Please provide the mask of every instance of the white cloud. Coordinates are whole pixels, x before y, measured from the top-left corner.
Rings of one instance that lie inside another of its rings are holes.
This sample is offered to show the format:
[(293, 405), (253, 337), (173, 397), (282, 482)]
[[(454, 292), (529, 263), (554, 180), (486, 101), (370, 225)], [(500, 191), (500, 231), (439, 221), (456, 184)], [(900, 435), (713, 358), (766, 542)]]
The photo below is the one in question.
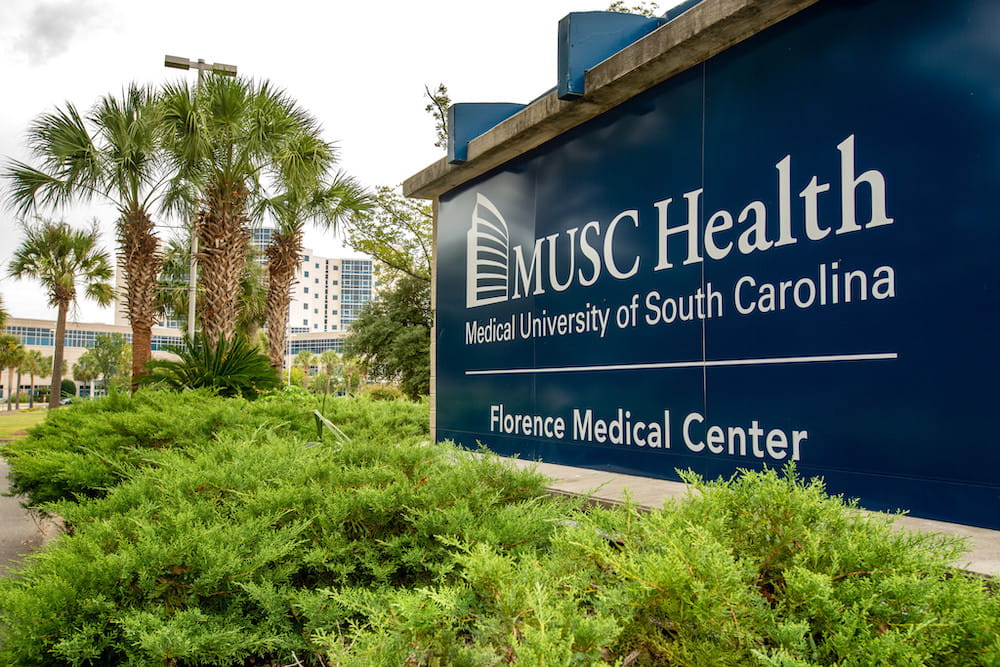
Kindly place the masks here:
[(41, 64), (68, 51), (72, 46), (77, 35), (94, 25), (100, 13), (92, 3), (72, 0), (68, 2), (55, 2), (36, 5), (27, 17), (25, 30), (14, 42), (15, 51), (25, 56), (30, 64)]

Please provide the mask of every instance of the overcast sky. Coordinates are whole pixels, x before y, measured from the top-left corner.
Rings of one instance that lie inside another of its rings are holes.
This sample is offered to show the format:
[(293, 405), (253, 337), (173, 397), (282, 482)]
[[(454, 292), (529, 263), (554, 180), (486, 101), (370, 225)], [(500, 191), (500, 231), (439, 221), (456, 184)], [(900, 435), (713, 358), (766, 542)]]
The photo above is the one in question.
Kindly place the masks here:
[[(103, 94), (118, 93), (128, 81), (155, 84), (186, 75), (193, 83), (196, 73), (163, 68), (164, 54), (236, 65), (241, 75), (268, 79), (284, 89), (322, 122), (326, 137), (339, 145), (340, 166), (368, 186), (397, 184), (438, 159), (444, 153), (434, 146), (434, 122), (425, 108), (424, 88), (444, 81), (454, 102), (528, 102), (555, 85), (557, 22), (569, 12), (607, 9), (610, 0), (447, 0), (360, 2), (286, 0), (271, 2), (225, 0), (154, 2), (139, 0), (0, 0), (0, 89), (6, 91), (0, 109), (0, 157), (25, 159), (24, 134), (32, 118), (68, 101), (85, 110)], [(13, 214), (0, 210), (0, 290), (9, 313), (16, 317), (55, 318), (37, 284), (6, 278), (7, 264), (20, 238)], [(60, 216), (79, 226), (99, 215), (106, 249), (113, 251), (113, 212), (98, 209), (91, 211), (71, 210)], [(335, 256), (341, 252), (335, 240), (311, 231), (306, 242), (320, 256)], [(75, 317), (80, 321), (113, 321), (111, 311), (84, 304)], [(660, 3), (660, 12), (677, 3), (670, 0)]]

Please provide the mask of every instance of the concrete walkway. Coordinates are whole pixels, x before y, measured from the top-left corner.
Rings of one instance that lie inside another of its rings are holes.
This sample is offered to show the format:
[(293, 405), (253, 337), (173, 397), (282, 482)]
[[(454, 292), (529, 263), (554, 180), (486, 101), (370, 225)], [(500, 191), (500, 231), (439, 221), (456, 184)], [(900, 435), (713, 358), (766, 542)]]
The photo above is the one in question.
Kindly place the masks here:
[[(599, 503), (615, 504), (623, 502), (626, 490), (630, 493), (632, 501), (647, 509), (660, 508), (667, 499), (682, 498), (686, 491), (686, 485), (681, 483), (552, 464), (510, 459), (512, 463), (520, 467), (537, 466), (537, 470), (553, 480), (549, 488), (550, 492), (573, 496), (589, 496)], [(900, 529), (924, 533), (935, 532), (967, 538), (970, 551), (963, 560), (955, 563), (957, 567), (973, 572), (1000, 578), (1000, 531), (916, 518), (907, 516), (899, 518), (895, 525)]]
[(43, 520), (21, 507), (20, 498), (6, 495), (9, 491), (9, 485), (7, 477), (9, 468), (5, 460), (0, 459), (0, 511), (0, 575), (18, 564), (24, 556), (38, 548), (58, 531), (55, 524), (48, 520)]

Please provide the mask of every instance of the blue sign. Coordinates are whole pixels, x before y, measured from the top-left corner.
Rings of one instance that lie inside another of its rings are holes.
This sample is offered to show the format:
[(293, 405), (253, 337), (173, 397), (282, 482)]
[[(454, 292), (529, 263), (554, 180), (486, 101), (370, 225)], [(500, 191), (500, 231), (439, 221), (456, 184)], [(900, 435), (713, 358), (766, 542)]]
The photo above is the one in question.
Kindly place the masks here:
[(991, 1), (861, 0), (820, 3), (441, 198), (438, 218), (437, 437), (527, 458), (667, 478), (688, 467), (709, 477), (794, 461), (801, 473), (824, 476), (831, 491), (859, 497), (870, 509), (909, 509), (914, 515), (1000, 528), (1000, 452), (994, 419), (998, 397), (1000, 301), (1000, 4)]

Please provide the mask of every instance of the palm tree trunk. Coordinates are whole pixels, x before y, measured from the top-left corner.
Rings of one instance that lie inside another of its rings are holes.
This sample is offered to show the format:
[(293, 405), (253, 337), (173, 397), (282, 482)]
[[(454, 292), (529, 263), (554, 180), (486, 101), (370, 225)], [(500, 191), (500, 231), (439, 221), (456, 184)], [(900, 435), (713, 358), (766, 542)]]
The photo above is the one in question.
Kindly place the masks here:
[(67, 311), (70, 303), (66, 301), (59, 301), (58, 306), (53, 358), (52, 379), (49, 400), (49, 409), (59, 408), (61, 395), (62, 368), (64, 355), (64, 346)]
[(7, 410), (12, 412), (13, 406), (13, 398), (12, 389), (14, 381), (13, 375), (14, 373), (14, 367), (9, 365), (8, 370), (7, 393)]
[(33, 371), (30, 376), (30, 382), (29, 405), (29, 409), (34, 408), (34, 400), (35, 380), (35, 376)]
[(270, 363), (275, 370), (280, 372), (284, 364), (286, 341), (286, 324), (288, 320), (291, 291), (294, 281), (295, 272), (301, 252), (301, 235), (292, 233), (288, 234), (277, 232), (272, 235), (271, 242), (266, 250), (268, 261), (268, 289), (266, 307), (266, 323), (268, 338)]
[(156, 320), (155, 297), (158, 277), (162, 266), (162, 255), (159, 250), (159, 241), (150, 218), (145, 211), (132, 211), (124, 217), (119, 232), (119, 244), (122, 251), (122, 266), (126, 284), (125, 307), (132, 329), (132, 359), (131, 388), (133, 392), (137, 389), (140, 378), (145, 372), (145, 365), (151, 358), (151, 329)]
[(247, 256), (250, 233), (247, 226), (246, 207), (246, 191), (242, 185), (226, 187), (223, 183), (210, 187), (207, 196), (207, 211), (201, 215), (197, 225), (200, 249), (198, 254), (203, 288), (202, 306), (200, 316), (202, 330), (211, 345), (221, 337), (232, 339), (239, 308), (240, 281)]
[(16, 409), (20, 411), (20, 389), (22, 377), (22, 372), (18, 369), (16, 380), (16, 390), (15, 397)]

